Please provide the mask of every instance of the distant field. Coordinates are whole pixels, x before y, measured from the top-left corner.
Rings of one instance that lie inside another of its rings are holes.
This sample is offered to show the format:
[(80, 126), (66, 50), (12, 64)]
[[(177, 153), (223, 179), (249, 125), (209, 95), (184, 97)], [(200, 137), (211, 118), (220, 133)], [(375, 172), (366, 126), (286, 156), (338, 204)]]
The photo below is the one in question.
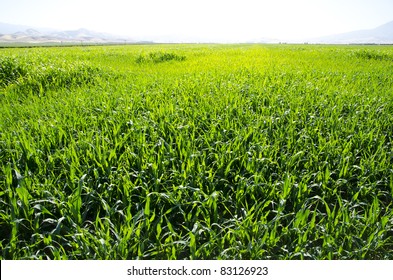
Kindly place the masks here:
[(120, 46), (8, 49), (0, 49), (0, 258), (5, 259), (393, 259), (393, 46), (237, 45), (149, 45), (145, 46)]

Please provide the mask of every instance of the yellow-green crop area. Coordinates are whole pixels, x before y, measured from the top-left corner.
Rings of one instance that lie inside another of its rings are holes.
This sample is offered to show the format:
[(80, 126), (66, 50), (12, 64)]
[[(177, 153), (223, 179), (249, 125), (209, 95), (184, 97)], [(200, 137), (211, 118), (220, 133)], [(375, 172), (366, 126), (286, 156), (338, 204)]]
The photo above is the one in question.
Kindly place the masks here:
[(136, 45), (88, 47), (0, 49), (0, 247), (2, 259), (393, 259), (393, 47), (381, 46), (242, 45)]

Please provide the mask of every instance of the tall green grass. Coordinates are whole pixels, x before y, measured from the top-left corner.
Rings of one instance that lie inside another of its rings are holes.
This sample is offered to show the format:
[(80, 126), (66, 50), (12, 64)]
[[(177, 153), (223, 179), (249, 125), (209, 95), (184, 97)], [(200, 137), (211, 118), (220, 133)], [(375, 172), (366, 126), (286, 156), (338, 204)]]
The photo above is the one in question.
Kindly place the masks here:
[(392, 47), (367, 47), (220, 45), (150, 45), (138, 46), (20, 49), (1, 49), (0, 54), (0, 248), (2, 259), (393, 259), (393, 150), (392, 146), (393, 116)]

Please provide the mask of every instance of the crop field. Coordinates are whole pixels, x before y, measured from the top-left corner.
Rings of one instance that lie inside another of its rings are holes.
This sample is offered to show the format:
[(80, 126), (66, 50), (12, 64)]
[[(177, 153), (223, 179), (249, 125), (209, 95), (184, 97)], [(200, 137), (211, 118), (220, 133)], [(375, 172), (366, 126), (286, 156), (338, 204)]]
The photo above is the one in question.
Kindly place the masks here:
[(0, 48), (0, 258), (5, 259), (342, 259), (393, 259), (393, 46), (240, 45), (201, 45), (150, 45), (31, 48)]

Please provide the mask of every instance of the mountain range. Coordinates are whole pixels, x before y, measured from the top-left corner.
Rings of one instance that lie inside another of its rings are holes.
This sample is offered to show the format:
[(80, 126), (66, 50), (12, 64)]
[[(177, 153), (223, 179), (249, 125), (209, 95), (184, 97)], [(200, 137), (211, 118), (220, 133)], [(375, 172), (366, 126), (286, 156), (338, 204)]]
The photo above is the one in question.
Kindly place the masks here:
[(36, 28), (28, 26), (7, 24), (8, 23), (0, 23), (0, 43), (28, 43), (32, 44), (37, 43), (109, 43), (117, 43), (132, 42), (133, 40), (129, 38), (114, 35), (106, 33), (97, 32), (89, 30), (83, 28), (75, 30), (66, 30), (64, 31), (46, 28)]
[[(85, 29), (69, 30), (64, 31), (45, 28), (37, 28), (29, 26), (0, 23), (0, 43), (28, 43), (32, 44), (47, 43), (55, 43), (53, 44), (66, 43), (135, 43), (136, 41), (131, 38), (113, 35), (112, 34), (97, 32)], [(393, 21), (372, 29), (362, 30), (305, 40), (305, 42), (311, 43), (334, 44), (393, 44)], [(182, 42), (185, 38), (160, 38), (151, 38), (152, 41), (161, 42)], [(264, 38), (259, 40), (252, 40), (252, 42), (265, 43), (272, 43), (285, 42), (285, 39), (268, 39)], [(196, 42), (204, 42), (203, 38), (198, 38)]]
[(393, 21), (392, 21), (380, 26), (373, 29), (365, 30), (361, 30), (345, 33), (311, 39), (310, 43), (340, 44), (393, 44)]

